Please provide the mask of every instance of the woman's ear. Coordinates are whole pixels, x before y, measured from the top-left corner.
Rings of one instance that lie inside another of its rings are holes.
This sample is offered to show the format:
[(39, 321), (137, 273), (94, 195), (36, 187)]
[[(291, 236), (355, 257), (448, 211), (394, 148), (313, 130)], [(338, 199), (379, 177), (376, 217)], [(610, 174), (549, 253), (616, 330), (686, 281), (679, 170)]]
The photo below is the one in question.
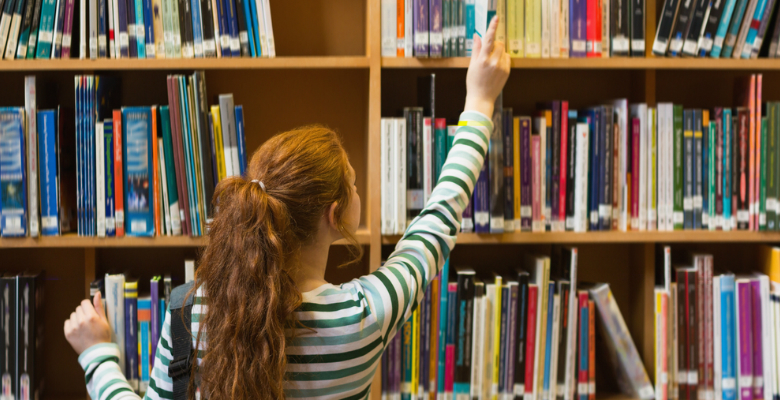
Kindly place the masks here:
[(328, 223), (331, 228), (336, 231), (339, 231), (338, 226), (338, 221), (336, 221), (335, 212), (338, 206), (338, 202), (333, 202), (329, 207), (327, 211), (327, 217)]

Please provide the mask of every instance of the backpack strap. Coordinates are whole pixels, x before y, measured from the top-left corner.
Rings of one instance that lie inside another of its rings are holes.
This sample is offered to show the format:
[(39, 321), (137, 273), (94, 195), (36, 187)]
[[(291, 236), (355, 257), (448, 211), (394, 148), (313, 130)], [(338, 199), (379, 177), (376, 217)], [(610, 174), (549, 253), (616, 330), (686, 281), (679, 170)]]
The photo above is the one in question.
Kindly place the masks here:
[(187, 400), (187, 392), (193, 360), (192, 336), (190, 331), (191, 323), (191, 313), (194, 296), (186, 297), (187, 293), (192, 289), (195, 281), (191, 281), (174, 289), (171, 293), (170, 300), (172, 348), (172, 360), (169, 365), (168, 370), (168, 376), (173, 379), (173, 400)]

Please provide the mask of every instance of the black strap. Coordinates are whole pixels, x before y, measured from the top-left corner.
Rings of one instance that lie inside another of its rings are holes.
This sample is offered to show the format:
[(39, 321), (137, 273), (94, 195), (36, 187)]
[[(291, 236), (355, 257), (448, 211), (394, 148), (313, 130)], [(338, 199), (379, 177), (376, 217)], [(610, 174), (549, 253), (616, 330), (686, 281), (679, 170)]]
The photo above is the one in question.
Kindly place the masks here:
[(173, 400), (187, 400), (187, 392), (193, 360), (192, 341), (190, 332), (191, 312), (192, 306), (191, 304), (171, 311), (171, 329), (173, 345), (172, 355), (173, 359), (169, 365), (168, 374), (173, 380)]

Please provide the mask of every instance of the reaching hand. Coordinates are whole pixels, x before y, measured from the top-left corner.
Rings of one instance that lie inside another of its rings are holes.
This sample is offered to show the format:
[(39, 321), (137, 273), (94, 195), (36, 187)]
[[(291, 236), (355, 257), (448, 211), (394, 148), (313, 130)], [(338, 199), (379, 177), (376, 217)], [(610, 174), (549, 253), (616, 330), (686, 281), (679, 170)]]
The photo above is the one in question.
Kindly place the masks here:
[(502, 90), (508, 78), (510, 70), (510, 56), (505, 50), (505, 44), (501, 42), (494, 42), (499, 18), (494, 16), (483, 38), (475, 34), (471, 58), (466, 79), (467, 92), (465, 109), (479, 111), (492, 118), (493, 106), (496, 99)]
[(93, 299), (94, 305), (88, 300), (83, 300), (82, 302), (64, 323), (64, 333), (67, 340), (74, 349), (79, 355), (84, 351), (95, 344), (111, 342), (111, 329), (108, 323), (102, 303), (101, 294), (98, 292)]

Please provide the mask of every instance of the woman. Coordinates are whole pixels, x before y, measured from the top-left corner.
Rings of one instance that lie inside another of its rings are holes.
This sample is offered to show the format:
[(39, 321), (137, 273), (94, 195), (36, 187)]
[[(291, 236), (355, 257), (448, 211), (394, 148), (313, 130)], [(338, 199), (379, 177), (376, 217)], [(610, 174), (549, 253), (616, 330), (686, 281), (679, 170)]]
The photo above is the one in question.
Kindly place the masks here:
[[(274, 136), (253, 155), (245, 178), (229, 177), (218, 184), (213, 198), (219, 207), (211, 227), (209, 242), (196, 275), (191, 326), (197, 351), (199, 390), (209, 399), (366, 398), (383, 350), (422, 297), (430, 279), (436, 275), (455, 244), (462, 211), (467, 204), (487, 152), (493, 104), (508, 78), (510, 61), (501, 42), (493, 42), (498, 22), (494, 17), (483, 40), (475, 36), (473, 53), (467, 74), (467, 98), (455, 141), (431, 198), (419, 217), (414, 220), (383, 267), (374, 273), (336, 287), (324, 281), (329, 245), (341, 238), (353, 239), (360, 219), (360, 200), (354, 185), (356, 175), (335, 133), (323, 127), (307, 127)], [(99, 294), (92, 301), (85, 300), (64, 324), (65, 335), (85, 370), (88, 390), (92, 399), (137, 398), (119, 370), (119, 348), (109, 340), (111, 335)], [(171, 318), (169, 309), (165, 319), (146, 399), (173, 399), (172, 384), (167, 371), (171, 358)], [(188, 394), (191, 399), (195, 392), (192, 383)]]

